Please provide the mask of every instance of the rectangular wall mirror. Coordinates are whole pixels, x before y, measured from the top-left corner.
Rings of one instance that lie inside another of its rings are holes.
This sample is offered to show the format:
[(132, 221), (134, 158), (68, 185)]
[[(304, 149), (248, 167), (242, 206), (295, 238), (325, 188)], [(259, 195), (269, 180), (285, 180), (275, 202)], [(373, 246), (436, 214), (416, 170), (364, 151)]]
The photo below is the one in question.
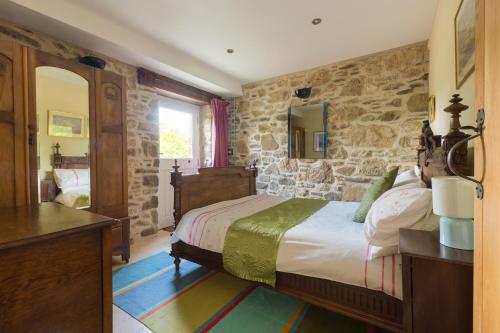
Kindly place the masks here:
[(328, 129), (327, 131), (328, 116), (328, 103), (320, 103), (318, 104), (299, 106), (293, 106), (288, 109), (288, 157), (300, 159), (327, 159)]

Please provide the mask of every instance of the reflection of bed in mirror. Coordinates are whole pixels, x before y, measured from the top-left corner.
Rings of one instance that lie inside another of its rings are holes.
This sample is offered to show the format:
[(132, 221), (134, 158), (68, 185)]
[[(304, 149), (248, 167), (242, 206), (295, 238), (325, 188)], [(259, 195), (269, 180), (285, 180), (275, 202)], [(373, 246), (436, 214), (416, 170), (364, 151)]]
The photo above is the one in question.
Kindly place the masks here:
[(42, 202), (56, 202), (66, 206), (81, 209), (90, 207), (90, 179), (89, 158), (87, 153), (83, 156), (65, 156), (60, 153), (61, 146), (57, 143), (54, 147), (54, 152), (52, 156), (52, 163), (53, 169), (52, 173), (44, 176), (40, 183), (40, 198)]

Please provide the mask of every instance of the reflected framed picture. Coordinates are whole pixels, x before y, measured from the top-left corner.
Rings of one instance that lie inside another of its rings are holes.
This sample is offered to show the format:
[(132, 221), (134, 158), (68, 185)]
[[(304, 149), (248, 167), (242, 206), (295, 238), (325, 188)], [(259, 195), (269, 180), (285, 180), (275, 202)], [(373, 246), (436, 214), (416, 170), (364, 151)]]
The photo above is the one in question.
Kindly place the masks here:
[(456, 87), (458, 90), (472, 73), (473, 73), (475, 64), (475, 0), (462, 0), (455, 17), (455, 56), (456, 78)]
[(82, 115), (54, 110), (49, 110), (48, 129), (48, 136), (65, 137), (80, 138), (84, 138), (85, 134), (84, 130), (85, 126), (85, 117)]
[(325, 132), (321, 131), (317, 132), (314, 132), (313, 135), (313, 151), (316, 152), (324, 152), (326, 147), (325, 136)]

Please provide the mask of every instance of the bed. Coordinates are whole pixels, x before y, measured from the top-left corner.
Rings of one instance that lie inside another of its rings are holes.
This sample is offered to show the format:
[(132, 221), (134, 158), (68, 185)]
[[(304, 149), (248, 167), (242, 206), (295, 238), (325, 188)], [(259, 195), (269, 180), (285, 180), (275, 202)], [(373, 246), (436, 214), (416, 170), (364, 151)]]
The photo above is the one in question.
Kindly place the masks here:
[(49, 178), (40, 181), (40, 202), (56, 202), (65, 206), (80, 209), (84, 209), (90, 207), (90, 176), (89, 159), (88, 155), (80, 156), (65, 156), (60, 153), (60, 145), (56, 144), (54, 153), (52, 157), (52, 163), (53, 169)]
[[(351, 222), (358, 203), (330, 202), (319, 211), (300, 224), (287, 231), (281, 240), (276, 263), (276, 290), (320, 307), (396, 332), (404, 331), (405, 310), (400, 255), (394, 255), (368, 260), (366, 255), (370, 249), (366, 239), (354, 236), (362, 234), (363, 225)], [(233, 221), (280, 202), (284, 198), (256, 195), (256, 179), (257, 171), (255, 167), (201, 168), (198, 174), (184, 176), (176, 165), (171, 175), (171, 183), (174, 188), (174, 208), (175, 228), (172, 238), (172, 255), (178, 268), (181, 258), (218, 270), (224, 270), (222, 248), (225, 233), (227, 228)], [(430, 155), (440, 160), (439, 154), (422, 149), (418, 153), (422, 171), (420, 177), (426, 181), (432, 174), (444, 173), (440, 164), (427, 161)], [(226, 209), (232, 205), (237, 209)]]

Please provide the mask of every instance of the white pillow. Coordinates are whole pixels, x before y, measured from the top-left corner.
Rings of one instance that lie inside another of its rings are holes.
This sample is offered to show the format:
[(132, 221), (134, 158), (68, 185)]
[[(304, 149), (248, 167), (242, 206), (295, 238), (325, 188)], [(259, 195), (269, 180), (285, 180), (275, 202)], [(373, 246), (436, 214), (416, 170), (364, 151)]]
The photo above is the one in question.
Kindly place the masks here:
[(412, 183), (418, 182), (422, 181), (420, 179), (416, 174), (414, 169), (410, 169), (410, 170), (404, 172), (398, 175), (395, 180), (393, 187), (396, 187)]
[(426, 188), (418, 187), (418, 184), (408, 184), (391, 189), (383, 194), (374, 202), (369, 211), (365, 220), (364, 227), (364, 234), (370, 244), (381, 247), (399, 246), (399, 229), (404, 228), (423, 230), (433, 230), (437, 228), (439, 224), (437, 219), (428, 219), (432, 211), (432, 191)]
[(54, 179), (57, 185), (62, 191), (63, 193), (68, 190), (73, 188), (90, 185), (90, 169), (54, 169), (53, 176), (54, 174)]
[(419, 165), (415, 165), (414, 168), (414, 172), (416, 176), (420, 179), (421, 179), (421, 173), (422, 171)]

